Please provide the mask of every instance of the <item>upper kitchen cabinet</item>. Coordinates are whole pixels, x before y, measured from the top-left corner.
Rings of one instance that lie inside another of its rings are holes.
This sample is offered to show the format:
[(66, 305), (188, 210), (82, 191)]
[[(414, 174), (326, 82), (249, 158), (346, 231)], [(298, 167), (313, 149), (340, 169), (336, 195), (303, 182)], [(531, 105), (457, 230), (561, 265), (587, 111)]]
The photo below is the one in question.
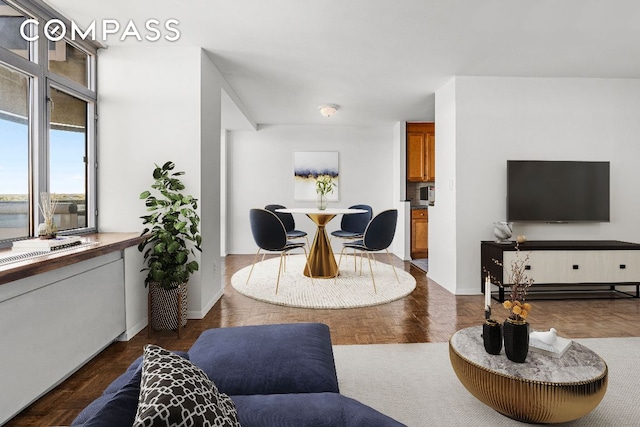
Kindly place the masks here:
[(407, 152), (407, 180), (413, 182), (431, 182), (435, 181), (435, 123), (406, 123), (406, 130)]

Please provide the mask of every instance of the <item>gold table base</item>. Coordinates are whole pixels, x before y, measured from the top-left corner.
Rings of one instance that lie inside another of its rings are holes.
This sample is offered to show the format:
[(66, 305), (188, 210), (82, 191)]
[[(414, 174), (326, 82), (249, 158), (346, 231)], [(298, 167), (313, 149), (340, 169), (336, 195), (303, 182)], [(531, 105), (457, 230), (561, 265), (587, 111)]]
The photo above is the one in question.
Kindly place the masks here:
[(335, 216), (335, 214), (315, 214), (306, 214), (317, 226), (315, 237), (311, 246), (308, 258), (308, 266), (305, 266), (304, 275), (308, 277), (319, 278), (334, 278), (338, 273), (338, 268), (325, 228), (326, 224), (330, 222)]
[(559, 423), (573, 421), (589, 413), (600, 403), (607, 389), (608, 378), (607, 370), (599, 377), (589, 381), (583, 381), (572, 383), (555, 383), (529, 380), (505, 375), (476, 364), (468, 360), (456, 351), (450, 344), (449, 349), (451, 364), (456, 374), (466, 389), (478, 399), (500, 413), (510, 418), (527, 423)]

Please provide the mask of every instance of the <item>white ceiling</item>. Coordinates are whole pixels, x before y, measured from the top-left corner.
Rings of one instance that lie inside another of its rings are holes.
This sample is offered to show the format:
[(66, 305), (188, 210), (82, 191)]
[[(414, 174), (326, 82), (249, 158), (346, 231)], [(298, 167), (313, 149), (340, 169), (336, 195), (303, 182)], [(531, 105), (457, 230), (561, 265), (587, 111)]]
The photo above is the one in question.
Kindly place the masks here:
[[(144, 34), (144, 22), (149, 19), (178, 19), (181, 38), (173, 44), (204, 47), (256, 122), (262, 124), (322, 124), (355, 125), (389, 124), (399, 121), (434, 120), (434, 91), (454, 76), (499, 76), (640, 78), (640, 0), (268, 0), (46, 0), (49, 4), (79, 24), (86, 25), (93, 20), (116, 19), (124, 25), (132, 18)], [(321, 116), (316, 108), (324, 102), (341, 105), (339, 113), (328, 119)], [(162, 42), (139, 42), (130, 36), (124, 43), (158, 45)], [(119, 44), (118, 37), (111, 36), (106, 45)]]

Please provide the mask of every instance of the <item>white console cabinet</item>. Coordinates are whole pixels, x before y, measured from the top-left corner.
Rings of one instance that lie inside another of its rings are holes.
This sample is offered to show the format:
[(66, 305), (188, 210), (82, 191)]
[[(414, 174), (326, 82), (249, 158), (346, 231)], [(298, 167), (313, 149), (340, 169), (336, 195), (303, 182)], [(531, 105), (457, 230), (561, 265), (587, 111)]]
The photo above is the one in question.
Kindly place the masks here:
[[(504, 301), (504, 290), (511, 284), (509, 272), (513, 261), (518, 257), (522, 260), (527, 259), (525, 266), (528, 276), (534, 280), (531, 292), (545, 290), (542, 286), (553, 287), (581, 286), (585, 292), (594, 290), (594, 285), (606, 285), (605, 290), (618, 292), (617, 285), (633, 285), (636, 289), (634, 297), (639, 297), (640, 277), (640, 244), (617, 241), (531, 241), (519, 245), (519, 252), (514, 243), (481, 242), (482, 285), (488, 271), (502, 286), (499, 291), (499, 301)], [(495, 261), (503, 264), (502, 269)]]

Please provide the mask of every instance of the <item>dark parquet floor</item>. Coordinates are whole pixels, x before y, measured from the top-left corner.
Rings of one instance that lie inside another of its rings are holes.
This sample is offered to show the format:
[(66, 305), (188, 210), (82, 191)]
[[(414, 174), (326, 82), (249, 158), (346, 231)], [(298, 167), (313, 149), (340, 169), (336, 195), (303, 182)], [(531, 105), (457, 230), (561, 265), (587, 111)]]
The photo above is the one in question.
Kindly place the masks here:
[[(141, 354), (144, 344), (154, 343), (172, 350), (187, 350), (203, 330), (214, 328), (245, 325), (296, 322), (323, 322), (330, 326), (333, 344), (366, 344), (446, 342), (454, 332), (462, 328), (480, 324), (483, 320), (483, 297), (478, 295), (466, 296), (454, 296), (434, 282), (427, 279), (424, 273), (409, 263), (396, 259), (395, 264), (414, 275), (417, 281), (417, 288), (412, 294), (398, 301), (374, 307), (343, 310), (319, 310), (282, 307), (256, 301), (239, 294), (229, 285), (231, 275), (241, 268), (250, 264), (253, 255), (229, 255), (225, 263), (225, 293), (203, 320), (190, 320), (178, 340), (176, 332), (153, 332), (149, 339), (145, 329), (128, 342), (115, 342), (60, 385), (30, 406), (8, 423), (6, 427), (55, 426), (67, 426), (83, 408), (99, 395), (108, 384), (125, 370), (128, 365)], [(554, 326), (560, 335), (573, 338), (640, 336), (640, 299), (580, 299), (531, 301), (534, 306), (529, 319), (534, 328), (545, 331)], [(507, 312), (494, 302), (494, 318), (503, 319)]]

